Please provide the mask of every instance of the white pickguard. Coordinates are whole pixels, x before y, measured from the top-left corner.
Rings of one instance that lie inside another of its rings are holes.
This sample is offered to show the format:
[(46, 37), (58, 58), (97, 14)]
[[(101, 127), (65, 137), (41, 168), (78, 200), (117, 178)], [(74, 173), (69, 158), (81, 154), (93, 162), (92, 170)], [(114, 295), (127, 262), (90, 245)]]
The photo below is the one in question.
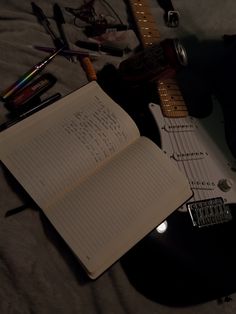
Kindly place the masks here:
[[(167, 118), (163, 116), (160, 106), (150, 102), (149, 108), (157, 124), (160, 134), (162, 150), (176, 163), (180, 170), (185, 173), (189, 181), (194, 194), (190, 201), (196, 201), (214, 198), (218, 197), (222, 197), (225, 204), (236, 203), (236, 180), (235, 161), (225, 141), (224, 132), (223, 116), (219, 104), (215, 103), (213, 113), (209, 117), (202, 119), (196, 119), (190, 116), (183, 118)], [(183, 206), (181, 210), (187, 210), (186, 206)]]

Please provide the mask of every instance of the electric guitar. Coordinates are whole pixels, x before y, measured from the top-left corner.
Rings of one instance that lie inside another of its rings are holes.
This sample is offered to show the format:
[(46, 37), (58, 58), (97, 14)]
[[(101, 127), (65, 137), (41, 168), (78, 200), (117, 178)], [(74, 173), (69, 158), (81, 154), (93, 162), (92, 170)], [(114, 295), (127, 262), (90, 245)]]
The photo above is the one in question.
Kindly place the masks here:
[[(234, 163), (235, 161), (225, 143), (222, 116), (219, 105), (215, 102), (213, 114), (205, 119), (196, 119), (188, 115), (188, 110), (175, 79), (171, 79), (156, 82), (161, 104), (150, 103), (149, 108), (157, 124), (160, 135), (162, 149), (177, 165), (186, 175), (193, 191), (193, 197), (185, 204), (171, 215), (166, 221), (132, 249), (121, 259), (121, 263), (131, 283), (145, 296), (161, 303), (175, 305), (185, 305), (207, 301), (226, 296), (236, 290), (236, 249), (234, 242), (236, 234), (236, 229), (234, 209), (236, 201), (236, 175)], [(149, 46), (158, 41), (160, 37), (145, 0), (130, 0), (130, 5), (137, 24), (141, 41), (144, 47)]]
[[(193, 198), (184, 206), (179, 210), (187, 210), (189, 213), (194, 226), (202, 227), (225, 222), (230, 221), (232, 217), (228, 204), (232, 204), (236, 203), (236, 174), (235, 170), (234, 159), (225, 143), (223, 117), (220, 106), (215, 99), (212, 115), (205, 119), (196, 119), (190, 116), (178, 118), (174, 118), (177, 114), (172, 100), (176, 92), (175, 87), (171, 80), (160, 83), (159, 92), (165, 99), (162, 104), (162, 111), (161, 107), (153, 103), (149, 105), (151, 111), (159, 129), (161, 140), (161, 147), (167, 154), (186, 175), (193, 191)], [(171, 100), (167, 97), (172, 93)], [(217, 144), (214, 140), (217, 139)]]

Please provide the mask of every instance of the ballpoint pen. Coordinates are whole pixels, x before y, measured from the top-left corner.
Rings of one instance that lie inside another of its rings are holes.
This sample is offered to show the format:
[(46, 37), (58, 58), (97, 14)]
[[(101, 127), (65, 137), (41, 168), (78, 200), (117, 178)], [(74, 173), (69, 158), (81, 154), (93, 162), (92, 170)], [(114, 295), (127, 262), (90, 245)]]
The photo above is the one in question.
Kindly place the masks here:
[(45, 68), (48, 63), (52, 61), (52, 59), (65, 47), (62, 47), (54, 52), (48, 57), (44, 59), (40, 62), (33, 66), (30, 70), (25, 73), (14, 83), (0, 94), (0, 99), (4, 101), (7, 101), (10, 97), (21, 89), (34, 77), (41, 71)]
[[(65, 23), (63, 15), (59, 5), (58, 4), (54, 4), (53, 10), (54, 12), (54, 18), (57, 24), (58, 29), (60, 33), (62, 39), (65, 45), (65, 48), (70, 48), (64, 32), (63, 25)], [(78, 57), (83, 68), (86, 74), (89, 81), (96, 80), (97, 78), (96, 72), (91, 61), (90, 57), (87, 55), (79, 55)]]
[(60, 93), (57, 93), (53, 95), (44, 100), (39, 104), (25, 112), (24, 112), (15, 118), (12, 119), (0, 125), (0, 132), (12, 126), (17, 123), (33, 114), (42, 109), (46, 107), (62, 97)]
[[(52, 30), (50, 26), (50, 24), (47, 18), (40, 7), (38, 7), (34, 2), (30, 3), (32, 4), (33, 11), (37, 17), (39, 22), (44, 26), (46, 30), (51, 36), (53, 40), (56, 47), (61, 46), (62, 41), (63, 42), (64, 48), (66, 43), (66, 48), (68, 48), (67, 43), (69, 42), (64, 43), (62, 39), (61, 38), (59, 43), (58, 38)], [(84, 56), (79, 56), (79, 59), (82, 66), (89, 80), (89, 81), (97, 79), (96, 72), (89, 56), (86, 56), (82, 55)], [(54, 6), (54, 16), (56, 19), (57, 25), (62, 37), (65, 37), (64, 31), (62, 25), (63, 22), (64, 24), (64, 17), (63, 19), (62, 13), (59, 6), (58, 5)]]
[[(93, 58), (99, 57), (99, 52), (92, 52), (85, 50), (63, 49), (59, 54), (59, 55), (63, 55), (80, 56), (88, 56)], [(34, 45), (33, 48), (34, 48), (41, 51), (48, 52), (55, 52), (56, 49), (54, 47), (50, 47), (40, 46)]]
[[(80, 51), (63, 49), (59, 54), (63, 54), (61, 55), (67, 54), (77, 56), (80, 61), (82, 67), (86, 74), (89, 81), (96, 80), (97, 78), (96, 72), (94, 68), (92, 63), (91, 58), (96, 58), (100, 55), (97, 53), (89, 52), (89, 54), (86, 50), (86, 52)], [(53, 48), (48, 47), (34, 46), (34, 48), (35, 48), (42, 51), (51, 52), (56, 50)]]

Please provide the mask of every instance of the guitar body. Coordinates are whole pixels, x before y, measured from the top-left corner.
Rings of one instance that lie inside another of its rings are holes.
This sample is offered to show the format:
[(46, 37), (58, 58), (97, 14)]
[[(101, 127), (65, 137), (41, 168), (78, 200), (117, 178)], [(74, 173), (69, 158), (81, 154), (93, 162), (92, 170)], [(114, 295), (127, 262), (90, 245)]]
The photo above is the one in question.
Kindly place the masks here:
[[(163, 116), (159, 105), (151, 103), (149, 107), (159, 128), (162, 148), (166, 153), (188, 177), (194, 193), (193, 198), (172, 214), (167, 220), (167, 230), (163, 233), (159, 233), (155, 230), (128, 252), (121, 260), (122, 265), (130, 281), (137, 290), (152, 300), (165, 304), (176, 306), (184, 306), (199, 303), (226, 296), (236, 291), (236, 249), (235, 245), (236, 229), (235, 205), (236, 201), (236, 173), (233, 165), (234, 160), (225, 142), (221, 111), (219, 106), (215, 106), (212, 115), (208, 118), (198, 120), (188, 116), (183, 118), (167, 118)], [(205, 226), (198, 226), (191, 214), (188, 204), (196, 204), (217, 199), (222, 201), (225, 211), (220, 211), (220, 216), (224, 221), (213, 220), (213, 212), (218, 213), (214, 208), (207, 208), (206, 217), (201, 221)], [(232, 185), (227, 191), (218, 183), (230, 178)], [(217, 144), (212, 140), (217, 138)]]
[[(163, 116), (160, 106), (153, 103), (150, 104), (149, 107), (158, 127), (161, 141), (161, 147), (177, 166), (181, 171), (185, 173), (189, 181), (194, 194), (190, 202), (197, 203), (202, 200), (221, 198), (223, 204), (232, 204), (236, 203), (236, 163), (226, 143), (224, 129), (223, 115), (219, 104), (215, 101), (212, 114), (208, 117), (203, 119), (196, 119), (190, 116), (179, 118), (168, 118)], [(182, 209), (188, 211), (186, 204)], [(210, 225), (215, 222), (209, 222)]]
[(161, 234), (155, 230), (133, 248), (121, 259), (121, 263), (132, 285), (142, 294), (148, 298), (156, 302), (171, 306), (187, 306), (225, 297), (236, 291), (236, 250), (235, 245), (236, 229), (235, 218), (233, 213), (233, 220), (226, 224), (219, 224), (214, 226), (198, 229), (193, 227), (188, 213), (177, 211), (168, 218), (168, 226), (167, 231)]
[[(195, 119), (190, 116), (176, 79), (172, 77), (155, 81), (160, 107), (152, 102), (149, 106), (150, 111), (157, 124), (162, 148), (166, 153), (186, 175), (193, 191), (193, 196), (189, 201), (167, 218), (167, 228), (165, 232), (160, 233), (160, 227), (154, 230), (121, 258), (121, 263), (130, 281), (137, 290), (148, 298), (163, 304), (178, 306), (183, 306), (195, 304), (227, 296), (236, 291), (236, 206), (236, 175), (233, 158), (226, 144), (221, 112), (218, 105), (210, 117), (205, 119)], [(149, 2), (145, 0), (129, 0), (128, 2), (136, 24), (139, 37), (143, 48), (147, 48), (160, 41), (160, 34), (156, 26), (156, 22), (149, 9)]]

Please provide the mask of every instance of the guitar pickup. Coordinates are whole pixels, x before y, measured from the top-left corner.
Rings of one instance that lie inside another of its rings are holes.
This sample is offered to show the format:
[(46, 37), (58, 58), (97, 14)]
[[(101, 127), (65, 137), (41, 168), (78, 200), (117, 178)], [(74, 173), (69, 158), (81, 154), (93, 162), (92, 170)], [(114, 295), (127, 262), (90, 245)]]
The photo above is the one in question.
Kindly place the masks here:
[(227, 222), (231, 220), (232, 220), (232, 215), (229, 206), (225, 205), (223, 199), (219, 197), (217, 198), (209, 199), (202, 201), (197, 201), (186, 204), (191, 217), (193, 225), (199, 227), (203, 227), (218, 224)]

